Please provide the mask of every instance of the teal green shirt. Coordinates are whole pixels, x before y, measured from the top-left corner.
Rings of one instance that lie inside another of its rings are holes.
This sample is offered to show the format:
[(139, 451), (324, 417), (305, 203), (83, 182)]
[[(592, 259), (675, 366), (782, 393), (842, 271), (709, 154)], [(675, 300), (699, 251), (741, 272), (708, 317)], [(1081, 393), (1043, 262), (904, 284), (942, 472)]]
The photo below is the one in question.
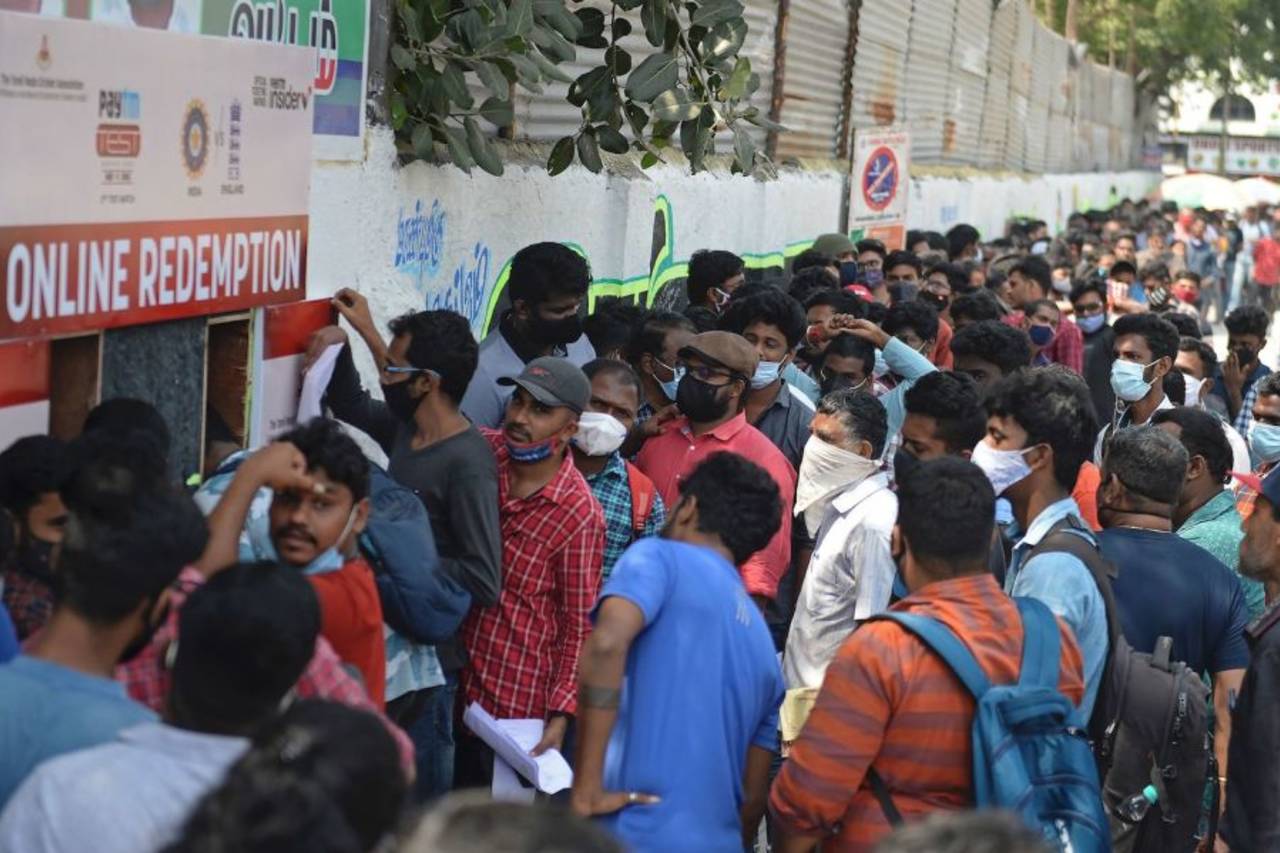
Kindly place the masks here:
[[(1239, 575), (1239, 560), (1240, 544), (1243, 538), (1242, 521), (1233, 496), (1228, 490), (1224, 490), (1191, 514), (1177, 531), (1178, 535), (1208, 551), (1226, 566)], [(1250, 621), (1256, 619), (1264, 610), (1264, 590), (1262, 584), (1256, 581), (1240, 577)]]

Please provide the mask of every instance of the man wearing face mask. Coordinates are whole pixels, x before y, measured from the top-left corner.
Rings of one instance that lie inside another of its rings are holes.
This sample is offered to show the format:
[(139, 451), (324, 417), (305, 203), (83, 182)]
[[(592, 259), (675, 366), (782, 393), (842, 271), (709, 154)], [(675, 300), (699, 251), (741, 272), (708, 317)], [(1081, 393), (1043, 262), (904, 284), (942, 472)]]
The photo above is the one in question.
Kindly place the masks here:
[(1230, 470), (1244, 472), (1252, 469), (1248, 444), (1245, 439), (1227, 420), (1225, 403), (1210, 392), (1213, 377), (1218, 363), (1216, 354), (1212, 346), (1197, 337), (1184, 336), (1179, 339), (1179, 350), (1175, 363), (1175, 370), (1181, 373), (1185, 384), (1184, 405), (1206, 411), (1217, 420), (1226, 436), (1232, 452)]
[(689, 309), (708, 309), (716, 314), (720, 314), (738, 288), (745, 282), (744, 263), (741, 257), (727, 250), (699, 250), (693, 254), (689, 261), (686, 285)]
[[(369, 517), (369, 464), (361, 449), (335, 421), (317, 418), (249, 457), (237, 470), (233, 480), (209, 520), (210, 542), (199, 564), (209, 574), (236, 562), (248, 504), (261, 487), (274, 487), (269, 517), (271, 539), (278, 563), (301, 571), (313, 587), (320, 602), (323, 619), (321, 633), (344, 663), (358, 671), (376, 707), (383, 709), (386, 684), (386, 662), (382, 609), (372, 569), (359, 553), (357, 540)], [(292, 477), (300, 477), (293, 487), (277, 488)]]
[(1052, 363), (1045, 352), (1055, 338), (1061, 315), (1057, 305), (1051, 300), (1046, 299), (1033, 302), (1026, 306), (1024, 314), (1024, 327), (1031, 345), (1032, 355), (1032, 366), (1045, 366)]
[(619, 449), (635, 424), (640, 395), (640, 382), (634, 371), (624, 362), (597, 358), (582, 369), (591, 383), (591, 399), (579, 421), (578, 430), (571, 441), (574, 464), (585, 478), (604, 513), (605, 529), (605, 545), (601, 576), (603, 581), (609, 577), (617, 560), (630, 544), (641, 538), (657, 535), (665, 522), (665, 507), (651, 480), (620, 455)]
[[(1030, 256), (1019, 259), (1009, 270), (1008, 281), (1010, 286), (1009, 299), (1014, 310), (1002, 320), (1016, 327), (1021, 327), (1024, 322), (1024, 317), (1030, 305), (1038, 300), (1053, 300), (1055, 292), (1052, 285), (1052, 271), (1047, 261), (1037, 256)], [(1083, 337), (1080, 328), (1070, 323), (1061, 323), (1053, 340), (1044, 350), (1044, 354), (1049, 361), (1063, 365), (1077, 373), (1083, 371), (1084, 351)]]
[(817, 542), (800, 585), (800, 591), (784, 654), (784, 674), (788, 691), (781, 714), (784, 743), (796, 738), (822, 682), (827, 666), (843, 642), (859, 623), (886, 609), (896, 569), (890, 551), (890, 536), (898, 503), (879, 464), (888, 430), (885, 408), (867, 392), (844, 390), (821, 399), (799, 473), (795, 512)]
[(44, 626), (53, 610), (55, 581), (51, 566), (51, 554), (60, 537), (66, 513), (58, 491), (59, 467), (64, 455), (64, 443), (49, 436), (37, 435), (19, 439), (0, 455), (0, 505), (12, 517), (14, 549), (8, 556), (3, 567), (3, 606), (11, 615), (19, 639), (24, 639)]
[(800, 305), (784, 292), (770, 288), (744, 298), (733, 300), (720, 320), (720, 329), (741, 336), (756, 349), (758, 361), (746, 399), (745, 412), (747, 421), (773, 442), (794, 467), (798, 469), (814, 412), (814, 405), (805, 394), (783, 379), (783, 372), (792, 363), (795, 353), (805, 334), (806, 318)]
[[(1280, 461), (1280, 374), (1273, 374), (1265, 377), (1257, 383), (1257, 392), (1253, 410), (1253, 421), (1248, 435), (1250, 454), (1254, 461), (1253, 475), (1260, 479), (1275, 469)], [(1257, 494), (1244, 480), (1237, 485), (1237, 506), (1242, 518), (1247, 519), (1252, 511)]]
[[(199, 556), (207, 536), (203, 517), (188, 496), (162, 487), (163, 466), (142, 458), (135, 448), (107, 466), (105, 447), (96, 446), (92, 475), (86, 470), (66, 496), (68, 518), (56, 568), (60, 579), (60, 597), (50, 621), (21, 654), (0, 669), (0, 807), (37, 764), (54, 756), (106, 742), (126, 727), (156, 719), (151, 711), (128, 698), (122, 686), (111, 679), (115, 666), (145, 645), (155, 627), (164, 620), (169, 587), (183, 567)], [(131, 482), (137, 491), (131, 495), (118, 493), (119, 484)]]
[(1272, 371), (1262, 364), (1259, 357), (1266, 345), (1270, 317), (1263, 309), (1251, 305), (1235, 309), (1228, 314), (1225, 321), (1228, 333), (1228, 358), (1221, 365), (1214, 382), (1214, 392), (1226, 400), (1233, 425), (1243, 434), (1248, 434), (1252, 419), (1252, 409), (1256, 396), (1255, 387), (1260, 380)]
[(1010, 536), (1015, 542), (1004, 586), (1009, 595), (1037, 598), (1071, 627), (1083, 654), (1086, 691), (1079, 710), (1086, 720), (1091, 714), (1108, 656), (1107, 617), (1102, 596), (1087, 565), (1077, 556), (1061, 549), (1034, 553), (1046, 538), (1069, 525), (1084, 538), (1097, 544), (1071, 494), (1097, 426), (1088, 392), (1080, 377), (1058, 366), (1019, 370), (1002, 379), (989, 393), (986, 402), (988, 414), (987, 436), (975, 446), (971, 459), (989, 478), (996, 495), (1009, 499), (1017, 528)]
[(495, 428), (500, 426), (511, 391), (498, 380), (518, 373), (532, 360), (546, 356), (562, 356), (578, 367), (595, 358), (596, 353), (582, 330), (581, 310), (591, 278), (590, 268), (582, 256), (563, 244), (544, 242), (528, 246), (516, 253), (511, 262), (507, 293), (512, 305), (480, 345), (477, 368), (460, 404), (461, 412), (478, 427)]
[(783, 512), (779, 529), (767, 546), (739, 567), (748, 592), (762, 605), (776, 596), (779, 582), (790, 565), (792, 528), (791, 519), (796, 474), (786, 457), (766, 436), (747, 422), (743, 409), (745, 396), (759, 360), (756, 349), (739, 335), (721, 331), (701, 333), (678, 353), (684, 371), (676, 399), (683, 416), (667, 424), (661, 434), (648, 440), (636, 460), (637, 467), (652, 479), (667, 506), (679, 499), (679, 482), (711, 453), (723, 450), (740, 454), (764, 468), (777, 483), (782, 498)]
[(645, 319), (628, 352), (627, 359), (641, 381), (642, 394), (636, 420), (638, 424), (645, 424), (657, 413), (669, 410), (673, 412), (680, 377), (676, 372), (677, 353), (697, 333), (694, 324), (680, 314), (664, 311), (654, 311)]
[[(591, 383), (579, 368), (563, 358), (546, 357), (531, 361), (519, 375), (499, 380), (515, 389), (508, 403), (502, 431), (484, 431), (497, 461), (498, 491), (503, 551), (503, 588), (496, 607), (472, 610), (462, 629), (471, 661), (462, 673), (461, 686), (466, 704), (476, 702), (496, 718), (540, 719), (546, 722), (534, 755), (562, 746), (570, 717), (577, 711), (575, 676), (582, 644), (588, 630), (588, 615), (598, 593), (605, 538), (604, 513), (568, 452), (591, 398)], [(463, 733), (457, 744), (456, 787), (488, 786), (492, 772), (492, 752), (477, 738)]]
[[(1123, 315), (1114, 325), (1115, 339), (1111, 379), (1112, 389), (1116, 396), (1116, 405), (1109, 422), (1099, 430), (1093, 453), (1093, 462), (1101, 468), (1107, 441), (1114, 432), (1127, 427), (1146, 425), (1156, 411), (1174, 407), (1163, 390), (1163, 378), (1171, 371), (1178, 352), (1179, 334), (1172, 324), (1153, 313)], [(1099, 417), (1106, 417), (1108, 413), (1097, 413)]]
[(1085, 279), (1076, 284), (1070, 294), (1074, 322), (1083, 335), (1084, 351), (1082, 373), (1090, 389), (1096, 412), (1103, 416), (1114, 409), (1114, 394), (1110, 385), (1111, 366), (1114, 359), (1114, 331), (1108, 322), (1106, 284), (1095, 279)]

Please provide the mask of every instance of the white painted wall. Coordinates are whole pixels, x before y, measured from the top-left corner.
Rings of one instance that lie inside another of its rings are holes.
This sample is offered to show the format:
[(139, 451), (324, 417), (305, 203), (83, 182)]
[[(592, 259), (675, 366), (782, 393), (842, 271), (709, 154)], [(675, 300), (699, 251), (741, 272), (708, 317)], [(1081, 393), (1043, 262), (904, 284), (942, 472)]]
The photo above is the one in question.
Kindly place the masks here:
[[(531, 242), (551, 240), (575, 243), (589, 256), (596, 279), (643, 279), (649, 277), (655, 207), (664, 196), (672, 209), (672, 262), (684, 263), (695, 249), (724, 248), (752, 257), (797, 250), (818, 234), (837, 229), (843, 181), (838, 173), (788, 170), (771, 182), (719, 174), (689, 175), (683, 167), (660, 167), (630, 175), (594, 175), (577, 166), (551, 179), (541, 165), (509, 165), (503, 178), (417, 163), (403, 169), (396, 166), (391, 135), (385, 128), (370, 128), (364, 163), (321, 163), (313, 170), (308, 295), (315, 299), (350, 285), (367, 294), (379, 323), (404, 311), (446, 306), (467, 315), (479, 334), (500, 271), (518, 249)], [(1123, 197), (1144, 197), (1158, 182), (1159, 174), (1136, 172), (1111, 175), (1101, 174), (956, 178), (920, 177), (910, 183), (909, 226), (944, 230), (959, 222), (973, 223), (985, 236), (999, 236), (1009, 215), (1033, 215), (1060, 229), (1073, 208), (1105, 206)], [(417, 219), (432, 237), (408, 242), (399, 226)], [(756, 265), (780, 265), (780, 258), (754, 257)]]

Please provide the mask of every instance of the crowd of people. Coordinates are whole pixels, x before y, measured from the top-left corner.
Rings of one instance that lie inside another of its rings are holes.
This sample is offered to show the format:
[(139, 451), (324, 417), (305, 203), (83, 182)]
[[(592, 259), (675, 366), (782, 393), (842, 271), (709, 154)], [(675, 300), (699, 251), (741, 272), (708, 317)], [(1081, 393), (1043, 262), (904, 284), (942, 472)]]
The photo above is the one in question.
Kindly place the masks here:
[[(30, 435), (1, 452), (0, 851), (48, 851), (813, 851), (1280, 850), (1280, 560), (1280, 377), (1263, 364), (1277, 280), (1270, 210), (1223, 214), (1126, 202), (1113, 210), (1073, 214), (1056, 238), (1043, 222), (1016, 222), (994, 241), (969, 226), (907, 234), (904, 249), (828, 233), (791, 261), (784, 280), (750, 280), (738, 255), (709, 249), (691, 257), (682, 312), (600, 300), (588, 316), (588, 262), (562, 244), (534, 243), (513, 258), (500, 322), (478, 343), (466, 319), (447, 310), (413, 312), (379, 326), (364, 295), (344, 289), (332, 301), (344, 320), (313, 335), (306, 364), (340, 345), (321, 414), (260, 449), (243, 450), (211, 426), (199, 488), (171, 481), (170, 426), (143, 400), (103, 400), (73, 441)], [(461, 719), (473, 703), (495, 718), (538, 721), (536, 756), (558, 749), (575, 770), (571, 789), (529, 805), (490, 801), (496, 755)]]

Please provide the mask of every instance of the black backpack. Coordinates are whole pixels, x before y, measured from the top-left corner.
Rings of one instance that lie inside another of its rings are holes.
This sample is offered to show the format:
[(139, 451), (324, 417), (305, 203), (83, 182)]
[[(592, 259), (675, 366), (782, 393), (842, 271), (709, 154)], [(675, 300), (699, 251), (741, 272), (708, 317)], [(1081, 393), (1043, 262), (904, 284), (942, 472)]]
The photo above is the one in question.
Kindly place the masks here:
[[(1209, 722), (1209, 691), (1202, 678), (1183, 663), (1170, 660), (1171, 638), (1160, 637), (1154, 654), (1137, 653), (1122, 636), (1110, 581), (1118, 575), (1115, 566), (1103, 557), (1091, 532), (1072, 516), (1056, 524), (1027, 557), (1027, 561), (1043, 553), (1065, 552), (1080, 559), (1090, 570), (1104, 602), (1108, 627), (1109, 652), (1089, 728), (1101, 776), (1104, 803), (1111, 825), (1113, 849), (1118, 853), (1189, 853), (1196, 847), (1207, 779), (1217, 776)], [(1157, 797), (1149, 807), (1140, 801), (1149, 785)], [(1216, 827), (1217, 802), (1210, 808), (1210, 839)]]

